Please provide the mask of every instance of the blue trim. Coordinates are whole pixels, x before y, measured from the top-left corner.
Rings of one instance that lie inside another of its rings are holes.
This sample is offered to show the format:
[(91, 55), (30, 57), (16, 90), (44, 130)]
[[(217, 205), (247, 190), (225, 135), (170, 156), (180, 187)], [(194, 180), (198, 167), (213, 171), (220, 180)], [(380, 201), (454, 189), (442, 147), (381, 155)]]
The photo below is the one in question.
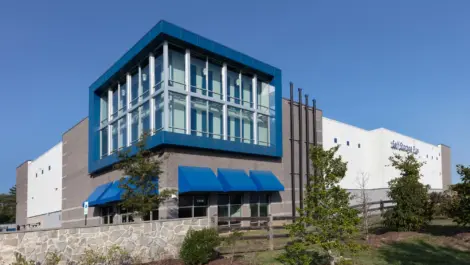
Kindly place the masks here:
[(223, 189), (219, 181), (214, 173), (210, 168), (202, 167), (178, 166), (178, 193), (195, 192), (222, 192)]
[(250, 177), (246, 174), (244, 170), (238, 169), (231, 169), (219, 168), (217, 171), (218, 178), (225, 192), (229, 192), (252, 191), (257, 191), (257, 187)]
[[(161, 131), (148, 139), (146, 146), (150, 148), (163, 145), (169, 145), (212, 150), (220, 150), (237, 153), (264, 156), (275, 156), (277, 149), (275, 146), (271, 146), (267, 147), (258, 145), (241, 143), (237, 142), (198, 136), (177, 133)], [(109, 167), (119, 161), (117, 155), (111, 155), (95, 161), (91, 161), (90, 166), (90, 172), (95, 172), (104, 168)], [(136, 146), (130, 146), (130, 155), (136, 154), (137, 150)]]
[(158, 37), (166, 35), (196, 46), (216, 54), (247, 66), (254, 69), (268, 74), (274, 76), (280, 70), (277, 68), (265, 63), (213, 41), (163, 20), (161, 20), (116, 62), (90, 86), (91, 92), (94, 92), (102, 86), (115, 75), (133, 59), (143, 51), (152, 41)]
[(250, 177), (255, 184), (257, 188), (258, 191), (284, 191), (284, 187), (277, 177), (270, 171), (263, 171), (251, 170), (250, 173)]
[[(107, 87), (109, 83), (118, 78), (121, 72), (133, 66), (140, 57), (146, 56), (147, 52), (161, 41), (168, 39), (181, 41), (180, 45), (192, 45), (222, 58), (239, 64), (272, 77), (271, 85), (275, 87), (275, 126), (271, 127), (271, 146), (267, 147), (209, 138), (210, 137), (199, 137), (168, 132), (160, 132), (149, 138), (147, 145), (151, 148), (161, 145), (175, 145), (248, 154), (276, 157), (282, 157), (282, 81), (281, 70), (220, 44), (164, 21), (160, 21), (115, 63), (89, 87), (89, 146), (88, 167), (89, 173), (94, 173), (117, 162), (116, 156), (112, 155), (108, 157), (100, 158), (100, 139), (98, 130), (100, 126), (100, 100), (99, 95), (101, 90)], [(237, 86), (237, 93), (240, 94), (239, 87)], [(159, 121), (155, 124), (162, 124), (158, 116)], [(136, 147), (129, 147), (132, 151)]]

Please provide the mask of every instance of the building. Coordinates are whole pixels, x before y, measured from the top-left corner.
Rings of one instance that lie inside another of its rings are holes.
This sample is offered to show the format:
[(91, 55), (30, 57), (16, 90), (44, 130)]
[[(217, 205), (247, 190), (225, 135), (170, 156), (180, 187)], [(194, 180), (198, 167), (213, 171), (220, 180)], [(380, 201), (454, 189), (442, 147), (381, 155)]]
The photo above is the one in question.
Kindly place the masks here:
[[(309, 147), (315, 143), (321, 145), (325, 134), (324, 126), (332, 127), (322, 118), (323, 112), (308, 105), (282, 98), (282, 74), (281, 70), (165, 21), (160, 21), (141, 39), (89, 87), (89, 115), (62, 135), (61, 227), (71, 227), (140, 221), (131, 211), (118, 206), (123, 192), (119, 187), (119, 181), (124, 175), (112, 167), (118, 161), (116, 152), (126, 147), (135, 152), (135, 144), (144, 131), (150, 134), (147, 144), (162, 162), (162, 172), (158, 180), (159, 189), (174, 189), (178, 194), (142, 218), (148, 220), (205, 216), (242, 216), (291, 215), (301, 200), (301, 192), (311, 168), (308, 153)], [(20, 176), (29, 174), (31, 161), (17, 168), (18, 198), (18, 220), (26, 218), (24, 212), (33, 202), (29, 200), (31, 180)], [(89, 204), (88, 216), (84, 215), (84, 202)], [(366, 163), (360, 160), (352, 163)]]
[(414, 154), (419, 161), (424, 163), (421, 169), (421, 182), (430, 186), (431, 190), (440, 191), (447, 188), (451, 183), (450, 148), (445, 145), (434, 145), (382, 128), (371, 130), (366, 130), (324, 117), (323, 118), (323, 147), (330, 148), (340, 144), (338, 152), (348, 164), (348, 169), (345, 178), (341, 181), (341, 186), (355, 193), (359, 188), (359, 180), (364, 176), (367, 180), (367, 188), (370, 192), (371, 199), (375, 201), (385, 198), (388, 190), (388, 182), (400, 174), (391, 164), (389, 158), (395, 154), (399, 154), (403, 155), (410, 152)]
[(20, 229), (39, 228), (52, 228), (61, 226), (62, 192), (62, 141), (34, 160), (25, 162), (17, 168), (17, 216), (16, 214), (17, 225), (20, 225)]

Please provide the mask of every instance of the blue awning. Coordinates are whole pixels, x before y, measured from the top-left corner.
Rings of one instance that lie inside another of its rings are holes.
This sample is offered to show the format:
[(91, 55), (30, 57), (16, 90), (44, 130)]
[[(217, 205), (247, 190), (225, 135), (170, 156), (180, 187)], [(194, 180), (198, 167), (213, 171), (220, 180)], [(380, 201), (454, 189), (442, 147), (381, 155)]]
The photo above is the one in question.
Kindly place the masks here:
[(97, 203), (102, 195), (104, 194), (111, 185), (112, 184), (111, 182), (99, 186), (95, 188), (95, 190), (91, 193), (86, 201), (88, 201), (88, 206), (91, 207), (92, 207), (99, 204)]
[[(123, 199), (122, 197), (125, 191), (125, 189), (121, 188), (121, 183), (120, 179), (110, 183), (111, 185), (99, 198), (96, 202), (95, 204), (98, 205), (103, 205), (108, 203), (117, 202), (121, 201)], [(158, 187), (158, 179), (157, 179), (152, 182), (156, 185), (157, 189)], [(156, 190), (156, 194), (158, 194), (158, 190)]]
[(178, 187), (179, 193), (194, 192), (222, 192), (223, 190), (222, 186), (213, 171), (209, 168), (204, 167), (200, 167), (178, 166)]
[(277, 177), (270, 171), (261, 171), (251, 170), (250, 173), (250, 177), (255, 184), (257, 188), (258, 191), (284, 191), (284, 187)]
[(246, 174), (244, 170), (238, 169), (224, 169), (218, 168), (218, 178), (225, 192), (246, 191), (257, 191), (257, 187), (247, 174)]

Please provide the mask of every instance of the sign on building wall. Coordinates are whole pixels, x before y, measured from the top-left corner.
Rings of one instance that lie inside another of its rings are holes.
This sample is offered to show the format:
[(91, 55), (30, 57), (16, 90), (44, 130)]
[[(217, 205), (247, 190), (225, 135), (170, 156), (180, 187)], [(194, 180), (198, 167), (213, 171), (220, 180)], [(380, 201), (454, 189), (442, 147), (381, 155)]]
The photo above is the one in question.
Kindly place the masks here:
[(84, 210), (84, 214), (85, 216), (88, 215), (88, 208), (89, 204), (87, 200), (85, 203), (84, 201), (84, 207), (83, 205)]
[(411, 146), (403, 144), (403, 142), (396, 141), (392, 141), (391, 144), (391, 148), (396, 150), (403, 151), (410, 153), (415, 154), (415, 155), (419, 153), (419, 149), (414, 146)]

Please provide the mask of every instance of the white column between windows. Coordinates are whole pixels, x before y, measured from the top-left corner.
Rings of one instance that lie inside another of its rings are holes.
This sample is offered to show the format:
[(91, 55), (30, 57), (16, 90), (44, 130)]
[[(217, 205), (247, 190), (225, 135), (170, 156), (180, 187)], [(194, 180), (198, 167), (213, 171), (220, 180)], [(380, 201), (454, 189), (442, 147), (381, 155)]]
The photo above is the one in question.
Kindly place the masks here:
[(108, 146), (107, 154), (110, 155), (112, 149), (111, 146), (112, 140), (111, 142), (112, 130), (111, 124), (112, 110), (113, 103), (112, 101), (113, 97), (112, 96), (112, 90), (110, 89), (108, 89), (108, 123), (107, 127), (108, 131), (107, 130), (108, 136)]
[[(143, 129), (142, 116), (144, 115), (144, 111), (142, 106), (139, 106), (136, 110), (138, 114), (138, 118), (137, 122), (138, 128), (138, 138), (136, 139), (140, 139), (142, 135), (143, 131)], [(136, 104), (140, 103), (142, 100), (142, 94), (143, 90), (142, 81), (142, 70), (140, 66), (138, 68), (138, 95)]]
[(168, 90), (169, 72), (169, 56), (168, 43), (166, 40), (163, 45), (163, 59), (164, 79), (164, 122), (163, 120), (164, 125), (164, 127), (163, 125), (165, 131), (169, 131), (169, 116), (170, 118), (169, 111), (169, 94)]
[[(121, 105), (120, 107), (121, 101), (121, 96), (120, 83), (118, 83), (116, 92), (118, 95), (118, 100), (116, 114), (118, 117), (120, 113), (120, 109), (123, 107)], [(120, 118), (116, 121), (117, 137), (117, 148), (115, 149), (119, 150), (120, 146), (119, 145), (119, 141), (121, 138), (120, 121), (121, 118)]]
[[(126, 85), (127, 83), (126, 90), (126, 97), (127, 104), (126, 102), (127, 107), (127, 111), (128, 110), (131, 108), (130, 104), (131, 98), (131, 77), (129, 73), (127, 73), (126, 78)], [(130, 146), (131, 140), (131, 113), (128, 111), (127, 112), (126, 116), (127, 128), (127, 141), (125, 144), (125, 146)]]
[(253, 117), (253, 136), (254, 144), (258, 144), (257, 119), (258, 107), (258, 103), (257, 94), (258, 96), (257, 89), (257, 75), (254, 75), (252, 82), (253, 82), (252, 89), (253, 87), (252, 95), (253, 93), (252, 99), (253, 97), (253, 106), (254, 110)]
[[(150, 85), (149, 95), (153, 95), (155, 91), (155, 59), (154, 55), (150, 52), (149, 59), (149, 77), (148, 75), (149, 81), (149, 87)], [(150, 105), (149, 109), (150, 125), (150, 135), (153, 135), (155, 132), (155, 102), (154, 97), (149, 98)]]
[(190, 78), (191, 74), (190, 69), (191, 71), (190, 62), (190, 50), (186, 48), (185, 55), (185, 82), (186, 86), (185, 89), (187, 93), (186, 100), (186, 115), (185, 113), (186, 119), (186, 134), (191, 134), (191, 94), (190, 96), (191, 87)]
[(228, 119), (227, 118), (227, 92), (227, 65), (228, 64), (224, 63), (222, 69), (222, 89), (223, 103), (224, 101), (223, 108), (223, 130), (222, 135), (223, 133), (223, 139), (226, 140), (228, 139), (227, 126), (228, 128), (227, 123)]

